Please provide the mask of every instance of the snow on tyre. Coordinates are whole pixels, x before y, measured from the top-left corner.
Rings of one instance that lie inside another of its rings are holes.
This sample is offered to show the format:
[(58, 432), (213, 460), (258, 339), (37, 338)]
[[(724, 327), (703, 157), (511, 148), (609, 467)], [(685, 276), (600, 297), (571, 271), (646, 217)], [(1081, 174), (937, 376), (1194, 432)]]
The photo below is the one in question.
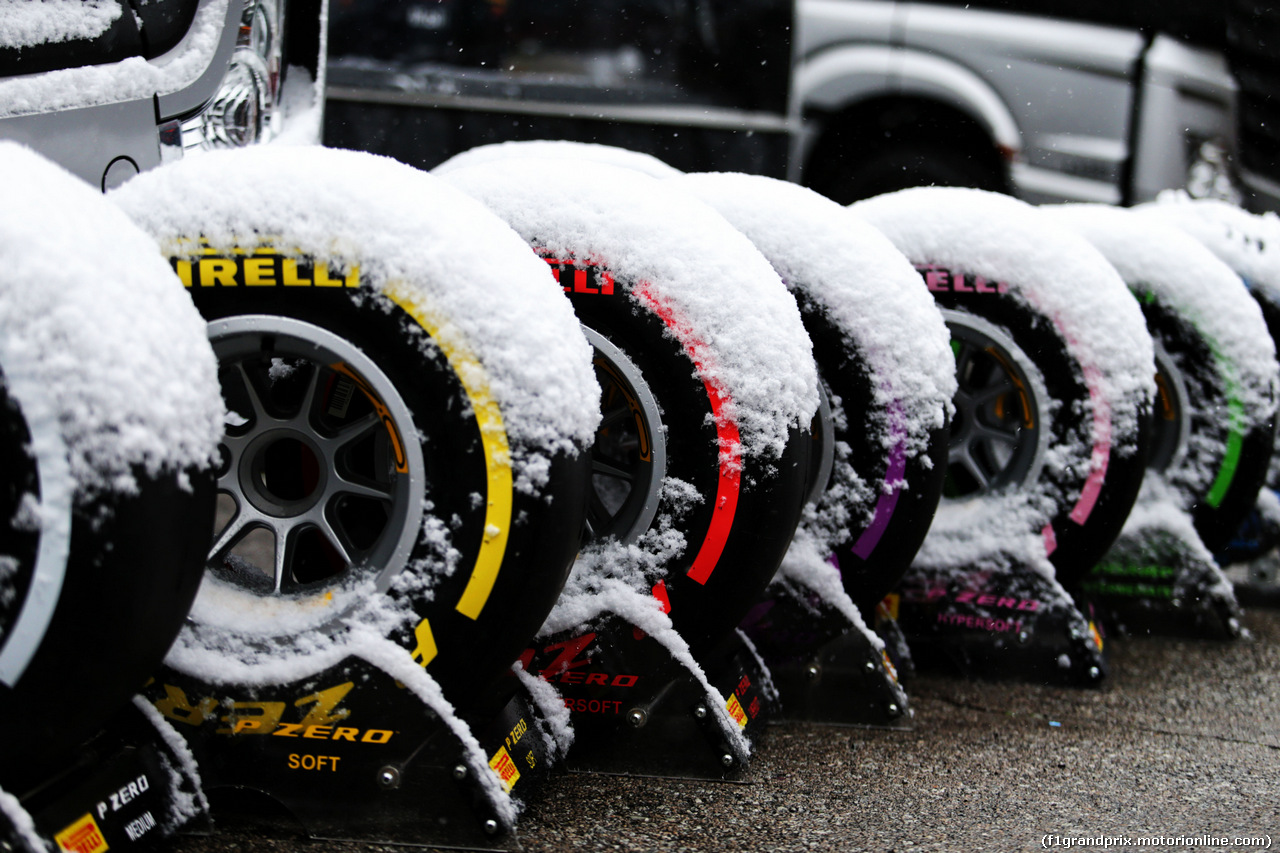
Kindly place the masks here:
[[(799, 519), (806, 488), (807, 427), (818, 407), (816, 370), (796, 305), (761, 254), (713, 210), (678, 189), (631, 170), (584, 160), (504, 158), (447, 172), (444, 177), (488, 205), (515, 228), (554, 269), (582, 324), (597, 335), (596, 361), (606, 393), (601, 431), (597, 438), (591, 517), (596, 546), (585, 549), (564, 598), (543, 634), (584, 623), (616, 605), (622, 614), (658, 628), (607, 591), (620, 583), (634, 594), (657, 586), (670, 609), (670, 623), (698, 657), (732, 632), (778, 567)], [(641, 515), (627, 512), (636, 503), (649, 507)]]
[(1276, 351), (1257, 301), (1251, 298), (1237, 275), (1203, 246), (1158, 218), (1129, 210), (1089, 205), (1045, 208), (1056, 221), (1082, 235), (1103, 252), (1137, 296), (1156, 344), (1157, 392), (1149, 465), (1181, 493), (1186, 509), (1192, 513), (1199, 536), (1211, 551), (1223, 547), (1255, 502), (1272, 454), (1278, 381)]
[[(1190, 234), (1230, 267), (1243, 281), (1260, 308), (1273, 345), (1280, 348), (1280, 221), (1274, 213), (1255, 215), (1225, 202), (1209, 200), (1192, 200), (1183, 194), (1165, 193), (1154, 203), (1141, 206), (1137, 210)], [(1274, 443), (1266, 479), (1267, 489), (1260, 491), (1254, 509), (1243, 524), (1228, 541), (1214, 534), (1209, 537), (1222, 559), (1247, 559), (1258, 556), (1280, 544), (1280, 472), (1280, 453)], [(1280, 431), (1275, 442), (1280, 444)]]
[(955, 391), (955, 373), (945, 325), (919, 275), (888, 240), (848, 210), (805, 188), (765, 177), (736, 174), (692, 174), (673, 181), (715, 207), (763, 252), (797, 299), (830, 404), (832, 428), (820, 452), (827, 454), (804, 519), (783, 564), (783, 573), (805, 578), (810, 588), (821, 589), (829, 558), (835, 556), (846, 593), (866, 616), (900, 579), (927, 533), (941, 495), (951, 399)]
[(561, 140), (513, 140), (477, 146), (460, 153), (431, 169), (433, 174), (444, 175), (453, 170), (506, 159), (531, 158), (580, 161), (584, 160), (626, 168), (659, 179), (680, 176), (681, 172), (653, 155), (609, 145)]
[(1034, 209), (1008, 197), (975, 190), (924, 188), (904, 191), (858, 203), (853, 209), (883, 231), (919, 269), (951, 328), (958, 383), (945, 496), (921, 557), (954, 566), (1031, 533), (1039, 536), (1061, 582), (1069, 588), (1086, 573), (1114, 541), (1138, 493), (1145, 468), (1143, 426), (1152, 402), (1153, 348), (1140, 311), (1116, 271), (1084, 240), (1055, 226)]
[[(90, 187), (21, 146), (0, 142), (0, 177), (7, 190), (0, 221), (0, 684), (0, 787), (26, 791), (16, 777), (35, 778), (101, 728), (155, 670), (181, 626), (199, 583), (213, 515), (214, 472), (223, 411), (203, 324), (152, 241)], [(75, 685), (75, 701), (65, 701), (68, 685)]]
[(169, 664), (180, 672), (214, 682), (267, 683), (311, 675), (363, 650), (361, 636), (393, 641), (458, 704), (472, 703), (513, 662), (558, 596), (578, 544), (585, 503), (586, 447), (598, 418), (597, 387), (590, 373), (590, 351), (547, 270), (515, 235), (479, 205), (429, 175), (385, 158), (327, 149), (266, 147), (204, 156), (142, 175), (111, 197), (158, 240), (207, 321), (231, 415), (221, 451), (219, 526), (204, 585)]

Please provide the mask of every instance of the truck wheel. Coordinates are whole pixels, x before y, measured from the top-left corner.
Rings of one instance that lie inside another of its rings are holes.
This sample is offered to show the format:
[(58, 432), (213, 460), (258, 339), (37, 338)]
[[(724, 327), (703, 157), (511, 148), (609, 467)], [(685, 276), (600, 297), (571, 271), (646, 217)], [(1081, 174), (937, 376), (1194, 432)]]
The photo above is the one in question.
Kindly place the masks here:
[[(335, 664), (350, 625), (367, 625), (405, 645), (455, 702), (469, 701), (510, 666), (555, 602), (578, 547), (584, 519), (590, 457), (583, 451), (599, 414), (586, 344), (546, 269), (501, 222), (434, 178), (391, 161), (350, 152), (246, 149), (143, 175), (113, 196), (158, 238), (207, 321), (231, 418), (221, 450), (219, 528), (192, 623), (170, 665), (194, 671), (232, 638), (238, 645), (270, 645), (268, 654), (240, 658), (248, 672), (267, 669), (283, 656)], [(241, 194), (236, 205), (209, 200), (230, 190)]]
[(920, 145), (907, 145), (877, 152), (865, 158), (848, 158), (844, 169), (829, 187), (830, 197), (846, 203), (912, 187), (969, 187), (994, 191), (1003, 189), (999, 174), (970, 152)]
[(881, 235), (845, 209), (811, 191), (775, 179), (737, 174), (694, 174), (674, 180), (709, 203), (751, 239), (768, 258), (796, 298), (828, 396), (830, 434), (823, 443), (828, 465), (815, 465), (815, 494), (802, 524), (838, 563), (846, 592), (867, 616), (906, 570), (929, 529), (941, 494), (947, 434), (948, 408), (955, 382), (945, 328), (930, 296), (907, 260)]
[[(630, 170), (585, 159), (503, 158), (450, 171), (443, 177), (487, 204), (528, 240), (554, 270), (581, 323), (616, 348), (635, 369), (634, 384), (647, 386), (656, 406), (605, 401), (604, 427), (596, 445), (614, 440), (612, 423), (627, 424), (634, 460), (664, 437), (665, 471), (652, 474), (663, 482), (657, 521), (598, 528), (625, 542), (647, 535), (644, 554), (613, 551), (602, 541), (603, 573), (623, 573), (638, 592), (661, 580), (674, 626), (697, 657), (733, 631), (776, 570), (798, 522), (806, 493), (807, 441), (804, 431), (817, 407), (816, 374), (795, 305), (761, 255), (713, 211), (669, 185)], [(675, 536), (683, 540), (683, 548), (669, 548)], [(564, 196), (566, 185), (582, 191)]]
[(867, 103), (858, 111), (830, 117), (805, 164), (805, 184), (838, 203), (845, 204), (912, 187), (969, 187), (997, 192), (1009, 192), (1007, 169), (988, 133), (964, 113), (927, 100), (905, 100)]
[(187, 614), (199, 582), (213, 511), (213, 469), (222, 410), (202, 323), (149, 239), (91, 188), (23, 147), (0, 142), (0, 174), (10, 215), (0, 221), (0, 541), (0, 728), (0, 787), (23, 792), (100, 730), (158, 666)]
[(944, 500), (935, 523), (941, 553), (956, 536), (980, 549), (984, 541), (1038, 532), (1063, 585), (1071, 588), (1111, 546), (1137, 496), (1146, 467), (1145, 428), (1151, 401), (1152, 349), (1139, 309), (1115, 271), (1086, 242), (1054, 225), (1028, 206), (1007, 197), (970, 190), (921, 189), (868, 200), (853, 207), (884, 232), (915, 263), (949, 322), (957, 365), (958, 387)]

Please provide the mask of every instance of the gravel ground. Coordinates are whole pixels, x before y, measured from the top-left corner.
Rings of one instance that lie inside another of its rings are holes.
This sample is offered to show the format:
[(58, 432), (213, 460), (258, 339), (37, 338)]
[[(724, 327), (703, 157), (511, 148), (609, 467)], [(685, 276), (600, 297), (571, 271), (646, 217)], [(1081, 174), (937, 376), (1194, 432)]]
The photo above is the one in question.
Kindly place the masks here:
[[(565, 851), (840, 850), (894, 851), (1019, 850), (1085, 837), (1111, 836), (1116, 847), (1152, 836), (1228, 838), (1228, 843), (1163, 844), (1159, 850), (1256, 849), (1231, 842), (1236, 836), (1263, 836), (1280, 843), (1280, 610), (1251, 610), (1246, 616), (1251, 638), (1232, 643), (1132, 637), (1111, 642), (1112, 676), (1098, 691), (970, 681), (936, 675), (919, 676), (907, 686), (915, 711), (914, 728), (907, 731), (792, 724), (771, 727), (740, 784), (576, 774), (557, 776), (525, 811), (510, 849), (552, 853)], [(283, 837), (273, 839), (242, 831), (173, 841), (173, 853), (268, 853), (276, 848), (331, 853), (363, 853), (394, 848)]]

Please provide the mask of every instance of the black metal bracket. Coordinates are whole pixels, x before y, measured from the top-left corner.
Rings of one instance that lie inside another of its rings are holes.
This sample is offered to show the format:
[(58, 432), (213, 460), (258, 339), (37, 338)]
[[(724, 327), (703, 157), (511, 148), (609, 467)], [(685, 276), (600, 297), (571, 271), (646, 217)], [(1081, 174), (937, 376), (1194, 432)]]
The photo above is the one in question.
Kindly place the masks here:
[(611, 614), (539, 641), (539, 647), (527, 653), (526, 667), (557, 687), (571, 713), (575, 740), (564, 763), (572, 771), (722, 780), (730, 780), (743, 769), (749, 758), (749, 744), (757, 739), (767, 723), (770, 706), (768, 674), (740, 637), (731, 634), (713, 653), (702, 655), (695, 665), (702, 670), (706, 684), (691, 665), (692, 657), (668, 647), (621, 617)]
[(1061, 586), (1036, 567), (1021, 563), (1014, 555), (992, 555), (982, 568), (932, 567), (911, 566), (888, 605), (907, 638), (918, 667), (940, 667), (983, 678), (1036, 681), (1088, 687), (1101, 683), (1107, 671), (1102, 635), (1092, 618), (1081, 612)]
[(768, 598), (753, 610), (746, 633), (766, 661), (781, 699), (778, 719), (879, 727), (909, 728), (912, 715), (906, 693), (898, 681), (897, 672), (884, 643), (814, 591), (788, 583), (771, 585)]
[(186, 739), (196, 759), (218, 826), (300, 830), (311, 837), (420, 845), (494, 849), (513, 844), (511, 800), (529, 799), (547, 779), (556, 748), (546, 736), (545, 722), (514, 673), (492, 686), (484, 697), (468, 697), (472, 712), (453, 717), (449, 708), (426, 700), (371, 662), (353, 657), (301, 681), (261, 686), (226, 684), (215, 687), (167, 668), (148, 688), (147, 697)]
[(1122, 634), (1158, 634), (1213, 639), (1230, 639), (1240, 637), (1242, 613), (1230, 583), (1192, 529), (1188, 517), (1185, 529), (1156, 521), (1124, 531), (1108, 553), (1081, 582), (1081, 591), (1110, 630)]
[(6, 768), (5, 781), (25, 817), (0, 809), (0, 848), (36, 853), (55, 850), (76, 853), (104, 853), (108, 850), (143, 850), (155, 847), (178, 830), (204, 820), (207, 806), (189, 758), (173, 747), (174, 734), (159, 717), (142, 706), (129, 705), (109, 720), (102, 731), (70, 758), (54, 767), (43, 767), (38, 775), (23, 773), (17, 768)]

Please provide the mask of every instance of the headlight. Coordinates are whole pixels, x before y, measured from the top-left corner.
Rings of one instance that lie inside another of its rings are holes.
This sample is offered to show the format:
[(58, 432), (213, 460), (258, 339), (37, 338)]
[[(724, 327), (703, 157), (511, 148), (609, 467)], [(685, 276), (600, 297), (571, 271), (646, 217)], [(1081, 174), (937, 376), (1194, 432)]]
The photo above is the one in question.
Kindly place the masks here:
[[(162, 145), (170, 149), (164, 152), (164, 159), (176, 159), (186, 152), (245, 146), (268, 140), (279, 131), (280, 117), (278, 108), (280, 96), (283, 12), (278, 0), (246, 0), (236, 46), (219, 90), (198, 114), (175, 123), (177, 127), (162, 128)], [(180, 150), (174, 145), (180, 137)]]

